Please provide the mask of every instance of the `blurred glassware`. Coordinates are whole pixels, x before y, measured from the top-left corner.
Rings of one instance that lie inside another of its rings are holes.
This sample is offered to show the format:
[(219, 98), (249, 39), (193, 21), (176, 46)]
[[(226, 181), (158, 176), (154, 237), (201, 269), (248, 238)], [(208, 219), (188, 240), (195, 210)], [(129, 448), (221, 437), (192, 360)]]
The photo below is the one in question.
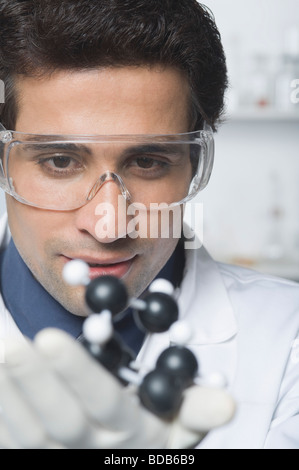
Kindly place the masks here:
[(283, 259), (285, 255), (285, 249), (283, 237), (283, 233), (284, 227), (283, 228), (284, 210), (281, 202), (282, 198), (282, 191), (280, 179), (277, 173), (273, 171), (269, 174), (270, 192), (270, 206), (267, 214), (268, 230), (266, 242), (263, 248), (262, 257), (263, 261), (269, 261), (276, 262)]
[(273, 104), (273, 97), (274, 93), (273, 88), (273, 73), (271, 69), (272, 65), (271, 57), (265, 54), (257, 53), (248, 58), (246, 67), (243, 76), (241, 88), (241, 95), (240, 102), (241, 108), (259, 109), (269, 107)]
[(275, 106), (278, 110), (287, 111), (292, 111), (299, 110), (299, 107), (294, 105), (291, 98), (292, 90), (292, 82), (297, 79), (299, 79), (299, 30), (297, 27), (293, 27), (285, 32), (285, 36), (283, 49), (283, 53), (280, 55), (277, 69), (277, 73), (275, 83)]

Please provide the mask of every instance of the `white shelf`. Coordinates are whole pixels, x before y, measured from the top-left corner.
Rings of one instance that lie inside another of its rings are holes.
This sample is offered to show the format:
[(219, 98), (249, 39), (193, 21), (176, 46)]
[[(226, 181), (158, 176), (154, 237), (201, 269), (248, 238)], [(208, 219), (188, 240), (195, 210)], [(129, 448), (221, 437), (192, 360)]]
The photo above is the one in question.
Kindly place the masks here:
[(231, 258), (223, 257), (222, 261), (220, 257), (216, 258), (216, 259), (229, 264), (237, 265), (260, 272), (261, 273), (270, 275), (299, 282), (299, 261), (287, 259), (277, 260), (256, 260), (256, 261), (248, 259), (249, 260), (244, 259), (244, 260), (236, 258)]
[(233, 111), (228, 111), (226, 115), (226, 122), (258, 121), (273, 122), (285, 121), (294, 122), (299, 122), (299, 107), (296, 107), (296, 110), (292, 111), (277, 110), (273, 108), (268, 107), (266, 108), (248, 108), (240, 109)]
[(288, 262), (262, 262), (257, 264), (252, 268), (262, 273), (280, 277), (283, 278), (293, 280), (299, 282), (299, 267), (298, 263)]

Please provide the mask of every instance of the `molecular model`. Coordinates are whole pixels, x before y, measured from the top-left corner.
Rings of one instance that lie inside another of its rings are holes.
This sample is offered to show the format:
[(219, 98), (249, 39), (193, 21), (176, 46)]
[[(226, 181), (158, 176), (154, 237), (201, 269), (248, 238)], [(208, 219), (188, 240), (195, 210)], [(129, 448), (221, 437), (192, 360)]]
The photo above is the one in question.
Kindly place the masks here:
[[(86, 285), (85, 300), (92, 314), (84, 321), (83, 330), (83, 344), (92, 356), (124, 384), (132, 383), (137, 387), (140, 400), (144, 407), (161, 418), (167, 420), (172, 418), (177, 413), (182, 401), (184, 389), (193, 384), (199, 369), (197, 360), (192, 352), (185, 346), (191, 336), (190, 330), (184, 322), (178, 321), (178, 306), (173, 296), (174, 289), (171, 283), (163, 279), (157, 279), (150, 286), (143, 299), (130, 299), (124, 283), (118, 278), (111, 276), (101, 276), (91, 281), (88, 276), (89, 270), (89, 265), (80, 260), (72, 260), (64, 267), (63, 276), (68, 285)], [(157, 361), (154, 369), (143, 375), (134, 367), (134, 357), (122, 340), (114, 331), (113, 320), (129, 306), (133, 308), (136, 325), (149, 333), (161, 333), (171, 329), (171, 335), (174, 344), (163, 351)]]

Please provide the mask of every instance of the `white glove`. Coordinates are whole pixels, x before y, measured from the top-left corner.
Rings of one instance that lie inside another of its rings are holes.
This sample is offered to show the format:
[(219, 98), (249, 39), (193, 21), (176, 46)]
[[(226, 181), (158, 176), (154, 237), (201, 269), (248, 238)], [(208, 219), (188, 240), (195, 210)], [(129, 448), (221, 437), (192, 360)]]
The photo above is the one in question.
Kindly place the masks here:
[(138, 449), (167, 448), (179, 449), (195, 447), (210, 429), (223, 425), (234, 416), (235, 406), (233, 400), (225, 391), (194, 386), (186, 390), (182, 406), (176, 419), (171, 422), (163, 421), (149, 412), (141, 405), (133, 387), (124, 387), (89, 355), (82, 345), (60, 330), (48, 329), (38, 334), (33, 343), (7, 343), (5, 349), (5, 364), (0, 366), (0, 447), (18, 449), (53, 449), (57, 448), (78, 449)]

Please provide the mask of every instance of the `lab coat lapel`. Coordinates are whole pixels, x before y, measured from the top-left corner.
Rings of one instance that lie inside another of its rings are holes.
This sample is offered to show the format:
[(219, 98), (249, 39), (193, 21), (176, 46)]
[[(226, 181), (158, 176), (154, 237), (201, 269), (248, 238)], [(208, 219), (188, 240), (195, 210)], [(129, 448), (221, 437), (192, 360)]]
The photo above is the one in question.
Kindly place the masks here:
[(207, 252), (203, 246), (198, 250), (186, 250), (186, 264), (184, 278), (179, 292), (177, 296), (181, 320), (186, 319), (191, 327), (193, 336), (190, 344), (199, 345), (221, 343), (228, 340), (237, 334), (237, 324), (234, 312), (225, 286), (217, 265)]

